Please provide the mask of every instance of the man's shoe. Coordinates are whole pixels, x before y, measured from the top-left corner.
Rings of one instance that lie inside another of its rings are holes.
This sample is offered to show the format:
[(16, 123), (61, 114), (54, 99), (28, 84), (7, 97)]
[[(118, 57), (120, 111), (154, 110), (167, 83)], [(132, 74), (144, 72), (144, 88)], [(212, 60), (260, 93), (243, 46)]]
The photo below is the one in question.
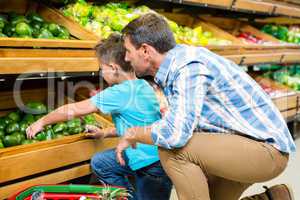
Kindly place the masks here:
[(287, 185), (285, 184), (279, 184), (281, 185), (276, 185), (269, 188), (265, 186), (263, 187), (267, 190), (263, 193), (259, 194), (248, 197), (243, 198), (242, 200), (295, 200), (294, 198), (292, 189)]

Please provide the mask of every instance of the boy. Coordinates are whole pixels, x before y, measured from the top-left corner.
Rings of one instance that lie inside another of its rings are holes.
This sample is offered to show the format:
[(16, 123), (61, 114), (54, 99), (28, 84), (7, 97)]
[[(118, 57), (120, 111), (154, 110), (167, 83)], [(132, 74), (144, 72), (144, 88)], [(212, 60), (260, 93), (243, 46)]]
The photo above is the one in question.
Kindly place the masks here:
[[(144, 126), (149, 125), (160, 119), (159, 105), (154, 92), (150, 85), (144, 80), (137, 79), (134, 71), (130, 64), (125, 61), (125, 51), (121, 36), (114, 34), (96, 46), (96, 54), (101, 64), (102, 75), (110, 87), (104, 90), (87, 100), (71, 104), (65, 105), (48, 114), (27, 128), (27, 136), (30, 138), (34, 137), (36, 133), (40, 132), (47, 125), (95, 112), (99, 110), (106, 114), (111, 114), (116, 128), (101, 129), (91, 126), (87, 126), (88, 130), (93, 137), (101, 138), (112, 137), (121, 137), (127, 129), (133, 126)], [(92, 170), (100, 181), (110, 185), (122, 186), (129, 190), (133, 199), (148, 200), (170, 199), (171, 183), (161, 166), (159, 160), (157, 147), (144, 144), (138, 144), (136, 149), (128, 148), (125, 153), (125, 156), (127, 161), (125, 166), (121, 166), (117, 161), (114, 149), (109, 150), (95, 154), (91, 160)], [(134, 192), (127, 178), (128, 175), (135, 177), (136, 184), (136, 192)]]

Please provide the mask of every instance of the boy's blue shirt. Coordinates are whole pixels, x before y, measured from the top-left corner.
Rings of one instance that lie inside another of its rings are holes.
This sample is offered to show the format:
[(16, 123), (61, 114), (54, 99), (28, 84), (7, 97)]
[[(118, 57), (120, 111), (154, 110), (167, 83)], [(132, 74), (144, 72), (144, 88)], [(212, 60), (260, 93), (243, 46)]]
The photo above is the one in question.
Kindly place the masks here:
[[(91, 98), (92, 103), (102, 112), (105, 114), (111, 114), (117, 131), (118, 136), (122, 136), (128, 128), (136, 126), (146, 126), (152, 124), (161, 118), (159, 103), (152, 87), (144, 80), (140, 79), (129, 80), (105, 89)], [(124, 151), (128, 159), (128, 163), (127, 163), (132, 170), (137, 170), (158, 161), (159, 159), (157, 146), (138, 143), (136, 149), (129, 148)]]

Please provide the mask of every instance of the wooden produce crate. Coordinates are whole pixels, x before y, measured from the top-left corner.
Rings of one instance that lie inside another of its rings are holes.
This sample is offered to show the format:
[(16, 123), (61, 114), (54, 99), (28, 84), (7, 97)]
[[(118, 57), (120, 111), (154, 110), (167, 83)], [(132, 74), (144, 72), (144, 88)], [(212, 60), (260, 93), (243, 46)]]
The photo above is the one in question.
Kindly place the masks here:
[[(226, 31), (235, 36), (237, 36), (241, 33), (249, 33), (254, 36), (263, 40), (265, 42), (261, 44), (247, 43), (243, 40), (244, 39), (238, 38), (244, 45), (245, 43), (245, 47), (251, 47), (255, 48), (256, 45), (258, 49), (260, 45), (261, 46), (269, 46), (274, 48), (278, 48), (278, 46), (281, 46), (286, 47), (287, 44), (282, 44), (282, 42), (274, 37), (270, 35), (264, 33), (252, 26), (247, 23), (247, 22), (234, 19), (230, 18), (226, 18), (209, 16), (200, 16), (201, 19), (207, 22), (209, 22)], [(265, 48), (267, 47), (262, 47)]]
[(223, 39), (231, 41), (233, 43), (230, 45), (208, 45), (207, 48), (214, 50), (235, 49), (240, 48), (242, 44), (241, 41), (236, 38), (232, 35), (209, 22), (205, 22), (199, 18), (188, 14), (182, 13), (175, 13), (161, 12), (159, 13), (163, 15), (167, 18), (183, 26), (187, 26), (191, 28), (196, 28), (194, 27), (201, 26), (203, 30), (204, 31), (208, 31), (212, 33), (213, 37), (221, 39)]
[(72, 37), (68, 40), (60, 39), (54, 39), (20, 38), (0, 38), (0, 47), (34, 47), (57, 48), (86, 48), (90, 49), (93, 48), (97, 41), (97, 39), (89, 34), (84, 30), (80, 29), (77, 29), (77, 24), (68, 22), (69, 24), (65, 22), (67, 19), (54, 10), (42, 4), (39, 4), (33, 1), (27, 0), (4, 0), (0, 2), (0, 12), (6, 13), (12, 11), (21, 14), (26, 14), (27, 12), (34, 11), (41, 15), (45, 21), (49, 22), (53, 22), (62, 26), (66, 27), (69, 31)]
[(35, 1), (25, 0), (4, 0), (0, 2), (0, 13), (6, 13), (12, 11), (20, 14), (24, 14), (30, 11), (35, 11), (43, 17), (45, 21), (52, 22), (66, 27), (69, 31), (72, 37), (68, 40), (57, 39), (15, 38), (0, 38), (0, 74), (14, 74), (52, 72), (79, 72), (98, 71), (98, 63), (93, 48), (97, 42), (98, 39), (81, 28), (78, 24), (74, 23), (66, 18), (54, 9), (48, 7)]
[[(0, 149), (0, 199), (4, 199), (23, 188), (37, 184), (53, 184), (65, 182), (91, 173), (89, 163), (90, 158), (94, 153), (115, 147), (117, 143), (117, 139), (108, 139), (102, 140), (86, 139), (83, 134), (78, 134), (76, 135), (66, 136), (62, 138), (25, 145), (22, 145)], [(28, 99), (48, 102), (51, 106), (60, 101), (52, 98), (56, 96), (54, 92), (43, 89), (32, 89), (21, 92), (21, 98), (25, 101), (30, 100)], [(3, 92), (0, 101), (2, 115), (16, 108), (16, 105), (11, 92)], [(104, 128), (114, 126), (111, 122), (98, 115), (95, 115), (97, 122)], [(7, 107), (4, 107), (6, 103)]]
[(270, 79), (258, 76), (254, 79), (266, 90), (270, 90), (275, 91), (272, 93), (268, 93), (270, 94), (273, 101), (273, 102), (280, 111), (284, 118), (287, 120), (294, 118), (297, 115), (299, 108), (298, 98), (299, 94), (298, 92), (293, 90), (286, 86), (276, 82)]

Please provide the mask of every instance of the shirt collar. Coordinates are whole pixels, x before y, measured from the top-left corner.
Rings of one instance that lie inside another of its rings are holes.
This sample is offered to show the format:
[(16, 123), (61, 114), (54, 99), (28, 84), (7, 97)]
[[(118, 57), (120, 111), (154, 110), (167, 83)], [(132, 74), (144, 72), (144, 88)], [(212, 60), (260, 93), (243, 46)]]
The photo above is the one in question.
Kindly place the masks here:
[(175, 52), (179, 45), (176, 45), (175, 47), (167, 52), (165, 57), (161, 65), (160, 65), (158, 70), (154, 78), (155, 82), (162, 88), (166, 86), (166, 82), (168, 75), (170, 71), (170, 69), (175, 58)]

